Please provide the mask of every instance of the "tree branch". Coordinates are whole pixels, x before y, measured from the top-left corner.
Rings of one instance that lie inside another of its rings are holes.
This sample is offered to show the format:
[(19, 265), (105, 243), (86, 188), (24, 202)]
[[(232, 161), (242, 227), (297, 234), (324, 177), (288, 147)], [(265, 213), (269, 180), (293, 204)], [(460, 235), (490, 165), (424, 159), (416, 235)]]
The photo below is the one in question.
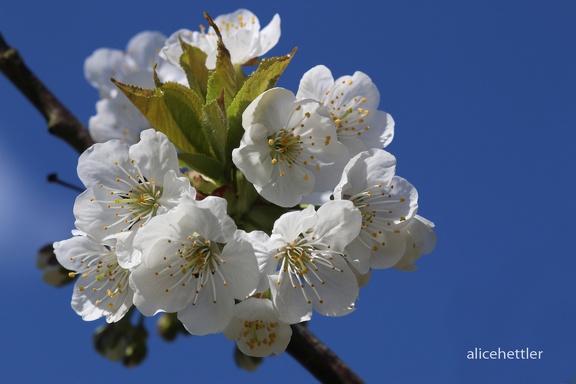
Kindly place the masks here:
[(359, 377), (337, 356), (324, 344), (309, 331), (304, 323), (291, 325), (293, 333), (292, 337), (287, 349), (287, 352), (315, 377), (322, 383), (339, 384), (359, 384), (365, 382)]
[(9, 46), (0, 33), (0, 69), (4, 74), (34, 106), (44, 117), (47, 123), (49, 132), (54, 135), (62, 139), (74, 148), (77, 152), (81, 153), (94, 143), (88, 131), (80, 121), (59, 101), (29, 69), (22, 59), (17, 50)]

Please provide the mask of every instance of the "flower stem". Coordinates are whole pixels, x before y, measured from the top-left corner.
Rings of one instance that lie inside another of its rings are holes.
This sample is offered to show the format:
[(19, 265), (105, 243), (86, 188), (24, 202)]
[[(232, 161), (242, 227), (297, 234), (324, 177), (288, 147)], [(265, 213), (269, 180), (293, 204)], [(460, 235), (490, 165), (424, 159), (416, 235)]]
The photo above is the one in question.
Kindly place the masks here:
[(87, 130), (82, 123), (77, 120), (72, 114), (45, 86), (26, 65), (17, 50), (9, 46), (0, 33), (0, 69), (4, 74), (34, 106), (44, 117), (48, 125), (48, 129), (50, 133), (62, 139), (74, 148), (77, 152), (81, 153), (94, 143)]
[(359, 384), (365, 382), (324, 344), (311, 333), (304, 323), (291, 325), (293, 333), (291, 340), (287, 348), (287, 352), (295, 359), (317, 379), (322, 383), (339, 384)]

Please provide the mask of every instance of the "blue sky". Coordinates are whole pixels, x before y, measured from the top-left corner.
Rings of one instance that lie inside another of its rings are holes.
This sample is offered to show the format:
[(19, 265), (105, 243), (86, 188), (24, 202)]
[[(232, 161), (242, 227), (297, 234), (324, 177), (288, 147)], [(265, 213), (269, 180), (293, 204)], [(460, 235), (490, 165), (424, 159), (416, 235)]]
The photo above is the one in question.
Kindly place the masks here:
[[(282, 20), (282, 38), (269, 55), (284, 55), (298, 45), (298, 51), (279, 84), (296, 92), (301, 75), (317, 64), (327, 65), (337, 77), (359, 70), (368, 74), (381, 91), (381, 107), (396, 119), (396, 135), (388, 150), (398, 158), (397, 173), (419, 189), (419, 213), (435, 222), (438, 241), (435, 251), (419, 260), (417, 272), (376, 271), (369, 285), (362, 289), (357, 311), (343, 318), (314, 317), (309, 327), (368, 383), (568, 383), (576, 378), (576, 300), (574, 234), (575, 196), (576, 3), (569, 1), (423, 1), (300, 1), (282, 2), (244, 1), (82, 2), (20, 0), (0, 8), (0, 32), (46, 84), (85, 124), (94, 112), (98, 94), (83, 78), (83, 62), (97, 47), (123, 48), (131, 37), (142, 30), (156, 30), (168, 35), (180, 28), (197, 29), (205, 10), (214, 17), (243, 7), (255, 12), (263, 26), (278, 12)], [(75, 380), (82, 383), (113, 382), (137, 383), (164, 380), (223, 383), (314, 382), (310, 375), (287, 355), (267, 359), (256, 373), (247, 373), (236, 368), (231, 358), (233, 345), (221, 335), (181, 338), (169, 345), (153, 333), (154, 321), (150, 320), (150, 351), (147, 360), (138, 368), (126, 369), (99, 356), (91, 346), (92, 330), (102, 322), (84, 322), (70, 309), (71, 286), (58, 289), (45, 285), (35, 265), (35, 254), (42, 245), (69, 237), (73, 224), (72, 206), (77, 193), (46, 182), (46, 175), (53, 172), (74, 183), (77, 153), (47, 132), (42, 118), (4, 77), (0, 76), (0, 161), (2, 214), (0, 218), (0, 291), (4, 293), (0, 330), (0, 382), (18, 383)], [(467, 361), (467, 350), (511, 349), (543, 350), (542, 360)]]

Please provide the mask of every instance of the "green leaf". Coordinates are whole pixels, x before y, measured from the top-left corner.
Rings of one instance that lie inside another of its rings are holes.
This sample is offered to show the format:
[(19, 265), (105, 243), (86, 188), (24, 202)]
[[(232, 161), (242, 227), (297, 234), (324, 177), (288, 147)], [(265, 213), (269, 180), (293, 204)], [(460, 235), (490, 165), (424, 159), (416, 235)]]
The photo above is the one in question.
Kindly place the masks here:
[(225, 168), (223, 164), (211, 157), (201, 154), (184, 153), (180, 153), (178, 156), (180, 160), (186, 164), (190, 168), (197, 171), (215, 181), (223, 183), (227, 181), (226, 179)]
[(218, 28), (208, 14), (204, 12), (204, 15), (214, 30), (218, 37), (217, 50), (216, 68), (210, 72), (207, 89), (206, 102), (218, 98), (224, 89), (224, 100), (226, 105), (230, 105), (237, 92), (236, 85), (236, 74), (234, 66), (232, 63), (230, 53), (223, 43), (221, 34)]
[(208, 140), (217, 159), (226, 165), (227, 154), (226, 156), (226, 140), (228, 128), (228, 122), (224, 102), (224, 92), (222, 92), (220, 96), (217, 98), (208, 102), (203, 108), (202, 112), (202, 128)]
[(190, 88), (204, 99), (206, 99), (209, 72), (206, 66), (206, 62), (207, 54), (197, 47), (189, 45), (180, 38), (180, 43), (182, 47), (183, 53), (180, 59), (180, 64), (186, 75)]
[(166, 134), (172, 143), (184, 153), (199, 153), (210, 154), (210, 147), (201, 127), (202, 101), (199, 95), (181, 84), (169, 82), (162, 84), (156, 89), (146, 89), (121, 83), (113, 79), (112, 80), (119, 88), (150, 122), (154, 128)]
[(237, 148), (244, 132), (242, 125), (242, 114), (248, 105), (256, 98), (265, 91), (274, 87), (282, 74), (290, 62), (296, 51), (296, 47), (291, 53), (284, 56), (264, 59), (260, 63), (259, 68), (247, 78), (242, 87), (230, 105), (227, 110), (229, 129), (227, 137), (227, 146), (226, 153), (231, 157), (232, 149)]
[(274, 224), (281, 215), (287, 212), (287, 209), (274, 205), (254, 204), (247, 213), (242, 216), (238, 221), (245, 230), (261, 230), (269, 234), (271, 234)]

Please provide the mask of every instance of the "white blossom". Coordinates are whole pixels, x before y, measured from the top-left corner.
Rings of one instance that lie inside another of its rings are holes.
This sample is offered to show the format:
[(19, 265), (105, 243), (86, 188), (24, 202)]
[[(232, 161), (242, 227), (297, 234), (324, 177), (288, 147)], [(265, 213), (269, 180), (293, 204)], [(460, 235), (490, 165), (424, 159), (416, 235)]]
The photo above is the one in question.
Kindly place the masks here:
[(179, 177), (179, 168), (176, 149), (164, 134), (150, 129), (142, 132), (140, 142), (131, 146), (119, 140), (113, 140), (103, 143), (94, 144), (80, 156), (78, 164), (78, 176), (87, 189), (77, 197), (74, 207), (75, 223), (77, 228), (99, 239), (122, 232), (124, 236), (118, 238), (117, 252), (121, 265), (126, 268), (134, 267), (140, 261), (138, 252), (133, 253), (132, 243), (134, 236), (140, 228), (146, 225), (152, 217), (168, 212), (175, 207), (183, 196), (195, 196), (195, 191), (186, 177)]
[(75, 231), (76, 236), (53, 244), (55, 256), (63, 267), (72, 271), (71, 276), (80, 275), (75, 284), (71, 306), (86, 321), (95, 320), (105, 316), (108, 323), (115, 322), (121, 319), (132, 306), (133, 292), (128, 283), (130, 271), (120, 266), (115, 252), (116, 238), (112, 236), (100, 242), (86, 234)]
[(345, 250), (351, 255), (349, 259), (362, 275), (367, 272), (369, 268), (386, 268), (391, 267), (397, 263), (405, 252), (406, 241), (401, 229), (408, 225), (416, 214), (418, 206), (417, 202), (418, 196), (416, 189), (406, 180), (395, 175), (396, 160), (394, 156), (384, 150), (378, 149), (374, 149), (360, 153), (352, 158), (345, 168), (340, 182), (334, 190), (334, 200), (350, 200), (362, 212), (362, 229), (359, 235)]
[[(254, 59), (265, 54), (276, 45), (280, 37), (280, 16), (276, 13), (270, 23), (261, 30), (258, 18), (251, 12), (245, 9), (239, 9), (232, 13), (218, 16), (213, 20), (221, 33), (223, 42), (230, 53), (232, 63), (236, 65), (248, 64)], [(177, 31), (169, 37), (160, 55), (174, 65), (178, 65), (182, 51), (179, 39), (191, 45), (199, 48), (207, 54), (206, 68), (214, 69), (216, 65), (217, 49), (217, 36), (212, 26), (206, 31), (202, 25), (200, 32), (181, 29)]]
[(396, 269), (407, 271), (411, 271), (417, 268), (414, 264), (415, 261), (419, 259), (421, 255), (426, 255), (432, 252), (436, 243), (436, 235), (433, 229), (435, 225), (430, 221), (418, 215), (416, 215), (412, 221), (402, 230), (406, 241), (405, 251), (400, 260), (393, 266)]
[(112, 139), (120, 139), (130, 144), (137, 142), (140, 132), (150, 127), (150, 123), (119, 89), (111, 82), (110, 78), (114, 78), (120, 82), (145, 88), (154, 88), (153, 73), (154, 64), (158, 65), (156, 71), (161, 81), (171, 81), (187, 84), (185, 73), (179, 66), (175, 66), (161, 59), (158, 55), (166, 40), (165, 36), (158, 32), (144, 31), (133, 37), (129, 42), (125, 51), (116, 49), (102, 48), (98, 49), (86, 59), (84, 67), (85, 77), (99, 92), (101, 98), (96, 105), (96, 114), (89, 119), (89, 128), (91, 135), (96, 142), (102, 142)]
[(304, 195), (314, 192), (328, 191), (337, 184), (344, 166), (349, 159), (347, 149), (336, 140), (336, 129), (326, 109), (319, 102), (309, 99), (297, 101), (293, 93), (283, 88), (273, 88), (259, 95), (244, 111), (242, 121), (245, 131), (239, 147), (233, 150), (232, 155), (235, 164), (263, 197), (272, 203), (285, 207), (293, 206), (299, 203)]
[(282, 321), (291, 324), (311, 319), (312, 310), (327, 316), (341, 316), (352, 312), (359, 292), (358, 283), (345, 258), (344, 248), (359, 234), (361, 222), (361, 214), (349, 201), (330, 201), (315, 211), (314, 206), (310, 205), (303, 210), (286, 213), (276, 221), (268, 245), (270, 255), (267, 260), (259, 260), (265, 264), (260, 269), (268, 276), (273, 302)]
[(384, 148), (392, 141), (394, 133), (394, 121), (389, 114), (378, 109), (380, 101), (380, 95), (377, 88), (366, 74), (358, 71), (351, 76), (343, 76), (334, 81), (330, 70), (322, 65), (318, 65), (304, 74), (301, 80), (297, 94), (297, 100), (309, 98), (320, 101), (328, 110), (337, 127), (338, 140), (346, 146), (352, 156), (371, 148)]
[(252, 246), (246, 239), (243, 231), (237, 230), (234, 222), (226, 213), (226, 201), (218, 197), (208, 197), (199, 201), (186, 197), (174, 211), (154, 218), (137, 234), (134, 245), (142, 251), (142, 263), (131, 275), (130, 283), (135, 292), (134, 304), (146, 316), (151, 316), (159, 312), (177, 312), (179, 319), (190, 333), (197, 335), (222, 332), (232, 318), (235, 299), (242, 300), (254, 292), (258, 283), (258, 267)]
[(287, 324), (280, 321), (271, 301), (271, 300), (252, 297), (245, 300), (239, 303), (234, 306), (234, 317), (224, 331), (225, 336), (230, 339), (235, 341), (240, 351), (249, 356), (261, 357), (265, 357), (273, 354), (277, 355), (283, 352), (287, 347), (290, 341), (292, 333), (291, 327)]

